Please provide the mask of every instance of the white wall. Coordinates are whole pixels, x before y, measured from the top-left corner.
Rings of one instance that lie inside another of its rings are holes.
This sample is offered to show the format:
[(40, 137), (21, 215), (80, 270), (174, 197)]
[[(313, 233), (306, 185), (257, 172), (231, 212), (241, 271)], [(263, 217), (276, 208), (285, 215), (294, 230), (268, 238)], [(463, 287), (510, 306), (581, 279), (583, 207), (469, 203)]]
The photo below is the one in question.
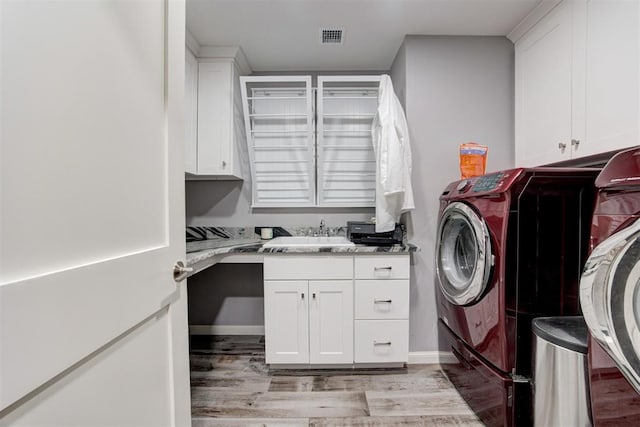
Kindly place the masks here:
[(255, 326), (264, 324), (263, 282), (262, 264), (217, 264), (188, 279), (189, 313), (189, 325)]
[(373, 216), (374, 212), (373, 208), (263, 208), (251, 209), (251, 190), (249, 181), (186, 181), (186, 222), (188, 226), (206, 226), (211, 225), (222, 226), (318, 226), (322, 218), (327, 225), (332, 227), (345, 226), (347, 220), (367, 220)]
[(487, 172), (513, 167), (514, 149), (514, 45), (504, 37), (407, 36), (393, 64), (391, 74), (393, 80), (404, 86), (404, 103), (411, 137), (413, 156), (413, 178), (416, 209), (407, 216), (409, 238), (422, 249), (412, 257), (411, 284), (410, 351), (425, 351), (438, 349), (434, 259), (440, 193), (449, 182), (459, 179), (458, 144), (472, 141), (487, 145), (489, 149)]

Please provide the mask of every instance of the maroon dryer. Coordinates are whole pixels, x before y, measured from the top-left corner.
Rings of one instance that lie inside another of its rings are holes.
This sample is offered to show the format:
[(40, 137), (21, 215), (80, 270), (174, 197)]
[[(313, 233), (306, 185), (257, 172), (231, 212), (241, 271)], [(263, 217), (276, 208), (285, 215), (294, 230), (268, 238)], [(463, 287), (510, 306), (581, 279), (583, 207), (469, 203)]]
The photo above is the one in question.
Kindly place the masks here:
[(579, 313), (579, 278), (587, 256), (590, 226), (595, 191), (594, 182), (599, 170), (582, 168), (520, 168), (493, 173), (449, 184), (441, 196), (436, 255), (436, 289), (440, 346), (452, 352), (461, 364), (444, 365), (445, 371), (466, 401), (487, 426), (516, 426), (532, 424), (531, 405), (532, 340), (531, 319), (542, 316), (575, 315)]
[(617, 154), (609, 161), (596, 180), (597, 194), (591, 229), (591, 254), (586, 264), (580, 286), (580, 300), (585, 319), (590, 331), (588, 354), (592, 419), (594, 426), (636, 426), (640, 424), (640, 215), (640, 147)]

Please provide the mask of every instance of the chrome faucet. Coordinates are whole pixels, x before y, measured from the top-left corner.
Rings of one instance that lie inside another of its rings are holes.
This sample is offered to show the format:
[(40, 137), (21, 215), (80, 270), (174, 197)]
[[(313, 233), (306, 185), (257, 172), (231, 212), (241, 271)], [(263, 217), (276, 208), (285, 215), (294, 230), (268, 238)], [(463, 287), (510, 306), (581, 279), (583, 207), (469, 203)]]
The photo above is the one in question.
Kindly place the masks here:
[[(322, 237), (325, 233), (325, 223), (324, 219), (321, 219), (319, 229), (319, 233)], [(327, 234), (328, 236), (328, 231)]]

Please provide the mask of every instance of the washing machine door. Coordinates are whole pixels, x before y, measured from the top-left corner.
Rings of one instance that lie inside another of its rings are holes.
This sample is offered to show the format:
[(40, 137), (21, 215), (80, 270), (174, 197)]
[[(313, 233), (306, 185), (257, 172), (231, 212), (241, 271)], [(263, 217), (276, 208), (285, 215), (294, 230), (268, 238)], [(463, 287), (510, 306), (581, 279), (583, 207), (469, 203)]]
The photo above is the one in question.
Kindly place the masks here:
[(490, 236), (485, 221), (469, 206), (460, 202), (455, 202), (448, 205), (441, 215), (439, 224), (436, 254), (436, 268), (441, 289), (447, 300), (457, 305), (468, 305), (478, 301), (486, 289), (491, 271), (493, 256), (491, 250)]
[(580, 302), (586, 322), (592, 335), (609, 354), (632, 386), (640, 393), (640, 220), (636, 220), (632, 225), (613, 235), (595, 248), (587, 261), (580, 283)]

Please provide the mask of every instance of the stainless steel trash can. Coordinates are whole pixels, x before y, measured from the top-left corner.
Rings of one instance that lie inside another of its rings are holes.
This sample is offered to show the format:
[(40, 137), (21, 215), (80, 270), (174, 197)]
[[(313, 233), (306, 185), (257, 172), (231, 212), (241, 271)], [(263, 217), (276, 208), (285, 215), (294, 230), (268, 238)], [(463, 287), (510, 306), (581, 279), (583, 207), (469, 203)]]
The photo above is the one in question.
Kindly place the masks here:
[(532, 328), (535, 335), (533, 364), (534, 426), (546, 427), (591, 426), (587, 368), (587, 327), (582, 316), (570, 316), (566, 317), (547, 317), (533, 319)]

